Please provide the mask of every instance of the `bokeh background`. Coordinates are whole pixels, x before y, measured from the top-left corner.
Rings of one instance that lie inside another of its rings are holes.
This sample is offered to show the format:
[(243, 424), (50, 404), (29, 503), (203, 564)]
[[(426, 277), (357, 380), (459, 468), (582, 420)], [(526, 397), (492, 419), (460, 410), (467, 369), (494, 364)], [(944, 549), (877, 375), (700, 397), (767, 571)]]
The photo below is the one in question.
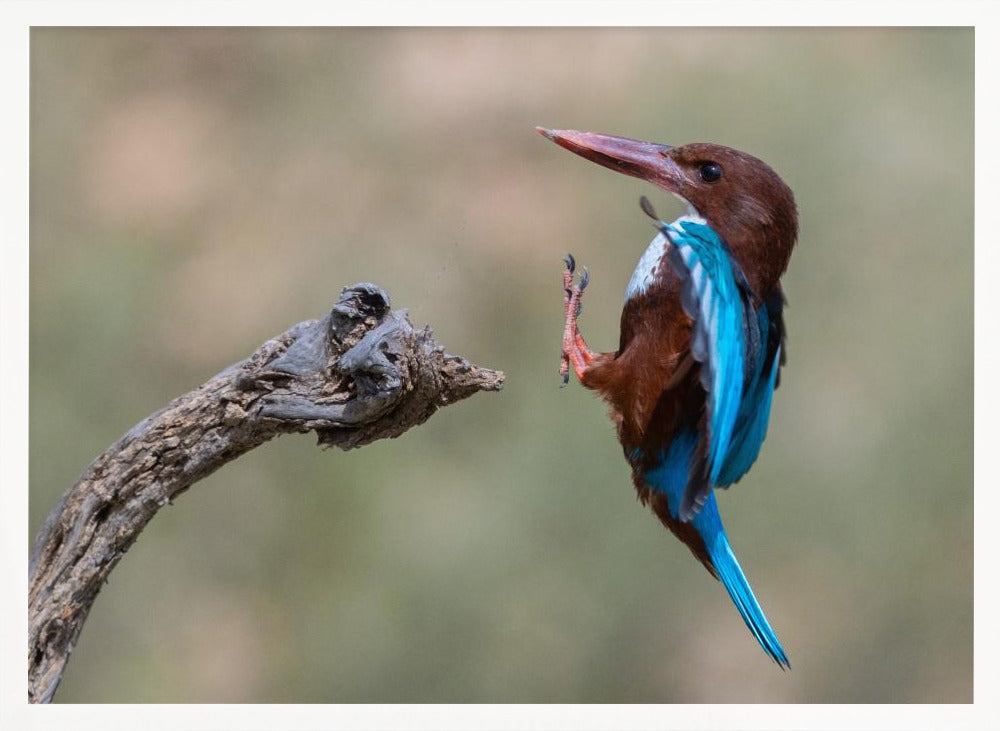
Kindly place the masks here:
[[(506, 389), (449, 407), (401, 438), (348, 453), (318, 450), (310, 436), (287, 437), (258, 448), (198, 485), (153, 520), (101, 592), (55, 699), (64, 702), (968, 702), (972, 700), (973, 230), (973, 31), (960, 29), (45, 29), (31, 32), (31, 533), (92, 458), (139, 420), (296, 322), (323, 314), (347, 283), (375, 280), (450, 350), (508, 373)], [(653, 230), (636, 201), (645, 192), (665, 218), (680, 211), (668, 195), (575, 157), (535, 134), (536, 124), (601, 131), (671, 143), (710, 140), (742, 148), (770, 162), (797, 193), (801, 239), (787, 276), (789, 355), (760, 462), (720, 503), (734, 546), (794, 665), (782, 674), (755, 644), (722, 589), (636, 500), (604, 406), (578, 386), (558, 389), (561, 255), (571, 250), (594, 274), (581, 326), (594, 347), (614, 348), (623, 287)]]

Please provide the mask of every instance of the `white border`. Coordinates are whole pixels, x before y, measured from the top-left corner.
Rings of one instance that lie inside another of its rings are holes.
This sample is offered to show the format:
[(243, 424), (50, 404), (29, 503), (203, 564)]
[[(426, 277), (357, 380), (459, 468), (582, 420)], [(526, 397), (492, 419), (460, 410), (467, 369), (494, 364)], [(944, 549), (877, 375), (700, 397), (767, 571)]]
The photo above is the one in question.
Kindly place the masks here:
[(987, 1), (917, 2), (798, 2), (761, 0), (754, 2), (469, 2), (378, 3), (260, 2), (18, 2), (0, 3), (0, 77), (4, 93), (0, 127), (0, 218), (3, 222), (3, 265), (0, 269), (0, 374), (4, 386), (0, 403), (0, 486), (0, 530), (3, 603), (0, 613), (0, 725), (4, 728), (203, 729), (437, 728), (441, 729), (534, 728), (569, 729), (639, 728), (820, 729), (991, 729), (1000, 727), (998, 655), (1000, 640), (997, 582), (998, 531), (991, 524), (1000, 518), (995, 470), (987, 473), (981, 458), (976, 461), (975, 542), (975, 704), (959, 706), (575, 705), (439, 706), (435, 705), (321, 706), (302, 705), (156, 706), (58, 705), (28, 708), (26, 698), (27, 488), (28, 358), (28, 28), (33, 25), (377, 25), (389, 18), (394, 25), (707, 25), (887, 25), (976, 25), (976, 387), (975, 453), (990, 456), (995, 443), (999, 368), (996, 294), (1000, 240), (1000, 220), (996, 181), (1000, 128), (996, 106), (1000, 36), (995, 5)]

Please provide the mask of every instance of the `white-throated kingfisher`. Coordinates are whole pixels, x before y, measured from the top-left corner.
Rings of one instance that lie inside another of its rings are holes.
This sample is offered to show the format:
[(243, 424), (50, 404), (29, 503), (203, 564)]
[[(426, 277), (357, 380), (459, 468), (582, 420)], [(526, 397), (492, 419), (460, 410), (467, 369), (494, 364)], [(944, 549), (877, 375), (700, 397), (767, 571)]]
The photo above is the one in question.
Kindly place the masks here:
[(673, 146), (593, 133), (537, 128), (544, 136), (574, 153), (613, 170), (646, 180), (678, 197), (687, 207), (686, 213), (670, 224), (657, 219), (647, 199), (642, 199), (643, 210), (657, 221), (658, 233), (642, 255), (627, 286), (616, 352), (593, 353), (576, 328), (582, 294), (589, 278), (586, 269), (574, 284), (575, 259), (568, 254), (563, 275), (565, 316), (561, 372), (566, 382), (571, 368), (585, 387), (596, 391), (607, 401), (641, 503), (650, 505), (657, 516), (723, 584), (749, 629), (769, 656), (782, 667), (791, 666), (735, 557), (722, 524), (713, 489), (737, 483), (756, 460), (767, 429), (772, 398), (784, 360), (783, 295), (779, 281), (789, 262), (798, 231), (797, 212), (792, 191), (770, 167), (751, 155), (709, 142)]

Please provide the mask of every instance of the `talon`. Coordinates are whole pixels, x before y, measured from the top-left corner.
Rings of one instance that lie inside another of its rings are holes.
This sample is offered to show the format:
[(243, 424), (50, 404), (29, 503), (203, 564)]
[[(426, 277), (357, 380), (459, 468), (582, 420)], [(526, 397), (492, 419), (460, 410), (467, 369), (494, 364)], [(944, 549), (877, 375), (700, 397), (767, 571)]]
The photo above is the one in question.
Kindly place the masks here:
[(595, 359), (597, 355), (588, 348), (577, 328), (577, 318), (582, 311), (582, 295), (590, 280), (590, 272), (586, 266), (581, 267), (577, 281), (574, 282), (575, 259), (571, 254), (567, 254), (564, 260), (566, 268), (563, 272), (565, 321), (562, 343), (562, 356), (559, 372), (562, 377), (562, 387), (568, 384), (571, 369), (582, 381), (586, 370)]

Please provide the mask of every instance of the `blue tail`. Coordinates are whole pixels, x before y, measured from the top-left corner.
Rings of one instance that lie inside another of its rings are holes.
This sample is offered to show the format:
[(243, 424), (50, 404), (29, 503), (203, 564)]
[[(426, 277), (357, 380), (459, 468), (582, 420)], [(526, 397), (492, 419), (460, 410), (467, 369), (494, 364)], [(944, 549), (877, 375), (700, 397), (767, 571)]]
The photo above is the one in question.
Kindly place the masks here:
[[(722, 582), (746, 624), (767, 654), (783, 668), (790, 668), (790, 664), (780, 643), (765, 616), (734, 554), (726, 536), (718, 510), (714, 489), (709, 491), (703, 507), (691, 520), (690, 524), (698, 533), (718, 577)], [(658, 465), (644, 473), (644, 479), (651, 489), (667, 496), (671, 521), (660, 515), (672, 530), (687, 543), (679, 529), (671, 526), (683, 524), (678, 517), (678, 509), (689, 478), (691, 463), (699, 438), (693, 428), (681, 431), (662, 454)], [(636, 449), (636, 458), (642, 454)]]
[(721, 522), (714, 494), (710, 494), (709, 498), (700, 512), (691, 522), (704, 540), (707, 551), (719, 577), (746, 624), (767, 654), (783, 668), (790, 668), (790, 663), (776, 635), (770, 625), (748, 582), (730, 545)]

